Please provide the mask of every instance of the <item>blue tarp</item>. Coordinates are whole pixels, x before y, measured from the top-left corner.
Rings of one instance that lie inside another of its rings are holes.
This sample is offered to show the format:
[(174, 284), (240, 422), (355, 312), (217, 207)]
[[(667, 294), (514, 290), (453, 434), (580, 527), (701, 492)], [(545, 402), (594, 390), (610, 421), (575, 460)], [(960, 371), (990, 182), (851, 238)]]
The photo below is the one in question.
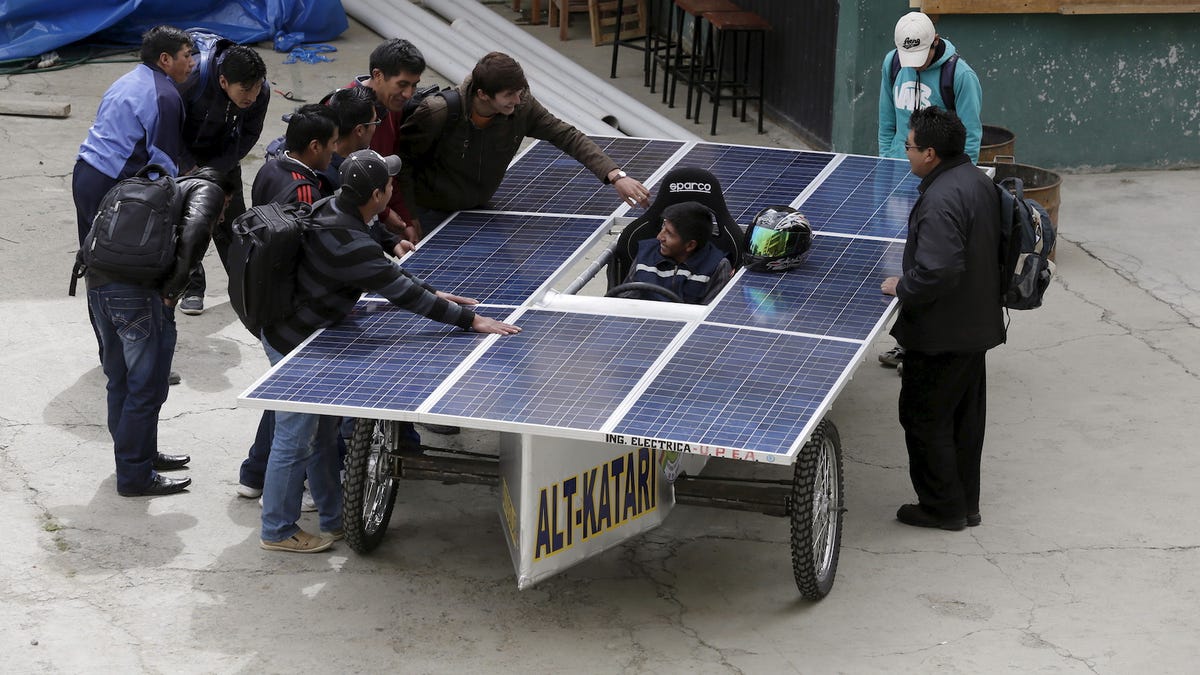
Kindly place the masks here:
[(302, 33), (304, 42), (321, 42), (335, 38), (348, 28), (347, 18), (339, 0), (0, 0), (0, 60), (31, 58), (65, 45), (89, 38), (102, 42), (135, 45), (140, 44), (142, 32), (155, 25), (168, 24), (183, 28), (203, 28), (240, 43), (268, 40), (280, 33)]

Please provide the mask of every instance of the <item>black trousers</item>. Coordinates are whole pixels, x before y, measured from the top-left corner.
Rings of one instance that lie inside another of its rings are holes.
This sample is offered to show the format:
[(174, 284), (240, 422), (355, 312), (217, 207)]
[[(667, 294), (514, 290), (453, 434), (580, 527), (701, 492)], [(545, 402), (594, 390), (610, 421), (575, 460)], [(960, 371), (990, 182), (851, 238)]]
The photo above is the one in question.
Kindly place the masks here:
[(904, 360), (899, 407), (899, 420), (905, 431), (910, 477), (921, 506), (942, 517), (955, 518), (979, 512), (980, 466), (986, 419), (986, 381), (985, 352), (930, 354), (907, 349)]
[[(240, 164), (229, 172), (228, 178), (235, 186), (233, 192), (223, 212), (221, 220), (213, 226), (212, 235), (213, 244), (219, 256), (224, 269), (228, 270), (227, 257), (232, 235), (231, 226), (233, 221), (248, 209), (245, 203), (241, 169)], [(204, 296), (207, 284), (203, 261), (198, 261), (190, 272), (188, 285), (182, 296)]]

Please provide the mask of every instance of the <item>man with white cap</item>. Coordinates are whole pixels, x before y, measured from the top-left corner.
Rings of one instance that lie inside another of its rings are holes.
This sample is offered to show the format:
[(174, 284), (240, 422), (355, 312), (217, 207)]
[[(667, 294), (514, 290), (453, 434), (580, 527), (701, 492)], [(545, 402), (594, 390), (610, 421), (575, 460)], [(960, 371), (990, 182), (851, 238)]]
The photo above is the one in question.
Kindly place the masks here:
[[(978, 162), (982, 133), (981, 117), (982, 93), (978, 77), (949, 40), (938, 35), (930, 18), (921, 12), (911, 12), (901, 17), (894, 28), (895, 49), (888, 52), (882, 64), (882, 80), (880, 92), (878, 142), (880, 156), (895, 159), (907, 159), (906, 142), (911, 114), (916, 110), (933, 106), (955, 112), (966, 128), (965, 152), (973, 162)], [(904, 347), (897, 346), (878, 355), (879, 362), (885, 366), (901, 368), (904, 356)]]
[[(363, 291), (373, 291), (401, 307), (434, 320), (477, 332), (512, 335), (520, 328), (477, 314), (468, 307), (478, 301), (439, 291), (411, 275), (387, 257), (378, 242), (369, 233), (368, 224), (385, 209), (392, 195), (392, 178), (400, 171), (401, 159), (365, 149), (351, 153), (340, 166), (342, 186), (335, 196), (316, 205), (310, 218), (316, 227), (306, 231), (296, 273), (293, 314), (263, 329), (262, 342), (272, 366), (317, 330), (340, 322), (352, 311)], [(343, 535), (341, 520), (341, 491), (337, 475), (336, 418), (311, 414), (276, 411), (273, 439), (263, 487), (261, 547), (268, 550), (304, 553), (322, 552)], [(307, 472), (310, 490), (318, 508), (320, 535), (309, 534), (298, 527), (303, 483)]]
[(935, 106), (955, 112), (967, 129), (966, 152), (973, 162), (977, 162), (982, 134), (981, 113), (982, 93), (978, 77), (949, 40), (938, 35), (930, 18), (921, 12), (911, 12), (900, 18), (896, 25), (894, 35), (896, 49), (889, 52), (883, 61), (879, 108), (879, 156), (897, 159), (907, 158), (904, 146), (908, 127), (908, 119), (913, 111), (924, 107)]

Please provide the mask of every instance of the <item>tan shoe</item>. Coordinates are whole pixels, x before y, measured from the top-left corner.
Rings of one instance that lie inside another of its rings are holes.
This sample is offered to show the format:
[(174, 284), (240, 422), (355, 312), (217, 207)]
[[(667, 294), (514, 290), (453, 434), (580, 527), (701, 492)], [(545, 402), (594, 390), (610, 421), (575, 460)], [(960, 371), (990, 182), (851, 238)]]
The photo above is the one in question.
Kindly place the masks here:
[(260, 540), (260, 547), (267, 550), (302, 553), (315, 553), (327, 550), (332, 546), (334, 540), (313, 535), (301, 529), (287, 539), (281, 541), (271, 542), (264, 540)]
[(342, 528), (331, 531), (326, 531), (322, 530), (320, 533), (321, 537), (327, 538), (334, 542), (343, 540), (345, 536), (345, 530)]

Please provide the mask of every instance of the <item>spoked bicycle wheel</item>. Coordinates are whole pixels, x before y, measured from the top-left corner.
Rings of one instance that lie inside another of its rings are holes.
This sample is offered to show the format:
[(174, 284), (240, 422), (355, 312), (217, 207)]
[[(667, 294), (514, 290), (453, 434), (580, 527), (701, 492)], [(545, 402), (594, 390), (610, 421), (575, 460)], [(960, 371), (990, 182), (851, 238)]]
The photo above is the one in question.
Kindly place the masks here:
[(811, 600), (819, 600), (829, 593), (834, 583), (839, 555), (844, 508), (842, 504), (844, 483), (843, 479), (840, 437), (833, 423), (823, 419), (799, 454), (794, 469), (790, 515), (792, 564), (796, 583), (802, 597)]
[(389, 454), (400, 452), (399, 422), (360, 418), (355, 421), (354, 431), (347, 447), (343, 488), (343, 525), (347, 544), (357, 553), (367, 553), (373, 550), (382, 542), (392, 514), (400, 480), (392, 475), (391, 470), (393, 463)]

